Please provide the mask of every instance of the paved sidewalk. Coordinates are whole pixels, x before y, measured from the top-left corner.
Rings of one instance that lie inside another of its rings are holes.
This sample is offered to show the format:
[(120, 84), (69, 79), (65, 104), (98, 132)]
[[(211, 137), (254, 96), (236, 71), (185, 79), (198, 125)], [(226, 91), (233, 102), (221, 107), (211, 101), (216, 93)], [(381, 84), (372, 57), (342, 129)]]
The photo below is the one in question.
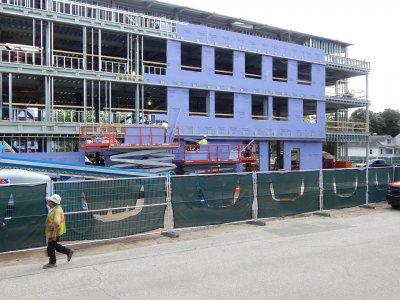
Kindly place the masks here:
[(218, 226), (209, 229), (181, 233), (180, 239), (169, 239), (164, 237), (136, 240), (79, 249), (69, 264), (64, 256), (59, 259), (60, 267), (43, 271), (41, 267), (46, 261), (44, 251), (31, 253), (21, 253), (10, 258), (8, 263), (4, 261), (6, 256), (0, 255), (0, 278), (1, 298), (8, 299), (157, 299), (337, 299), (396, 299), (400, 291), (400, 229), (400, 212), (381, 204), (376, 210), (362, 209), (334, 210), (330, 218), (316, 216), (283, 218), (267, 221), (267, 226), (261, 227), (242, 224)]

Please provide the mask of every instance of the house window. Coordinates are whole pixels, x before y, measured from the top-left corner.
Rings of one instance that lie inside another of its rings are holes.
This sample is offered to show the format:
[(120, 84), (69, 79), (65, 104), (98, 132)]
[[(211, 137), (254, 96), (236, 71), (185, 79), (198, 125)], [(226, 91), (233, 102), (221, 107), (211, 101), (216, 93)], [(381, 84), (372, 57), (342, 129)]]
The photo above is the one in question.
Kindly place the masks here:
[(273, 120), (280, 121), (287, 121), (288, 119), (288, 98), (280, 97), (273, 97)]
[(189, 116), (209, 116), (209, 91), (205, 90), (201, 90), (191, 89), (189, 91)]
[(383, 154), (383, 149), (381, 147), (380, 151), (380, 154)]
[(218, 118), (233, 118), (234, 116), (234, 95), (233, 93), (221, 92), (216, 92), (215, 95), (215, 117)]
[(201, 53), (202, 49), (201, 45), (185, 43), (181, 43), (181, 70), (185, 70), (189, 71), (200, 72), (202, 71), (202, 60)]
[(317, 121), (317, 101), (313, 100), (303, 100), (303, 121), (305, 122), (312, 123), (316, 123)]
[(246, 53), (245, 56), (245, 77), (248, 78), (261, 79), (262, 71), (262, 56), (257, 54)]
[(391, 139), (387, 139), (387, 144), (391, 144)]
[(370, 154), (372, 154), (372, 149), (368, 150), (370, 151)]
[(233, 76), (233, 52), (234, 51), (225, 49), (215, 48), (215, 74)]
[(286, 59), (281, 58), (273, 57), (273, 81), (287, 82), (288, 72), (288, 60)]
[(312, 80), (311, 63), (303, 62), (298, 61), (298, 84), (311, 85)]
[(268, 117), (268, 96), (252, 95), (252, 119), (262, 120), (266, 120)]

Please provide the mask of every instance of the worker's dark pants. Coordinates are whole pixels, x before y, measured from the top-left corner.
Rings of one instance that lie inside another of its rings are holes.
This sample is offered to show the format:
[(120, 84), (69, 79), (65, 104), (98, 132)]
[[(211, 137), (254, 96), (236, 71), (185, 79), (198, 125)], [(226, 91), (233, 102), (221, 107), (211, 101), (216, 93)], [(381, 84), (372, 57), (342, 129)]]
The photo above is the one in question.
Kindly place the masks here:
[(49, 239), (48, 242), (47, 247), (47, 251), (49, 258), (49, 263), (51, 264), (55, 264), (56, 262), (56, 256), (55, 251), (68, 255), (69, 254), (71, 250), (69, 248), (65, 247), (58, 243), (59, 241), (59, 237), (57, 237), (56, 241), (52, 240)]

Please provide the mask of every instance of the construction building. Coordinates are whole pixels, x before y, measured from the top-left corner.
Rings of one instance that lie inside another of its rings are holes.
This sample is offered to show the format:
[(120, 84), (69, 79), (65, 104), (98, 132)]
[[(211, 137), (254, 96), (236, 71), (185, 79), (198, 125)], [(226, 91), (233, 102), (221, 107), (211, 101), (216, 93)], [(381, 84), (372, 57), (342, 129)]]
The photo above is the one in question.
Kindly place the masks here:
[[(348, 122), (348, 108), (368, 107), (368, 86), (369, 62), (348, 57), (348, 43), (194, 9), (155, 1), (133, 0), (98, 1), (40, 0), (0, 0), (0, 119), (2, 148), (15, 152), (7, 154), (15, 157), (27, 155), (46, 160), (83, 163), (84, 152), (105, 150), (94, 147), (82, 147), (82, 128), (112, 128), (102, 131), (110, 135), (112, 130), (119, 131), (111, 137), (116, 152), (128, 152), (115, 144), (144, 146), (127, 140), (121, 142), (119, 138), (124, 138), (125, 130), (117, 129), (125, 124), (130, 127), (166, 126), (179, 129), (179, 139), (176, 130), (167, 134), (169, 139), (161, 148), (173, 154), (170, 163), (186, 166), (192, 163), (223, 162), (214, 159), (212, 154), (228, 153), (227, 162), (234, 162), (248, 147), (239, 147), (239, 153), (233, 154), (229, 145), (251, 145), (258, 169), (262, 171), (282, 169), (317, 169), (322, 167), (322, 151), (324, 142), (336, 142), (338, 159), (347, 158), (347, 142), (367, 142), (369, 134), (367, 124)], [(353, 90), (347, 79), (365, 75), (365, 90), (360, 92)], [(201, 139), (205, 134), (208, 142), (206, 153), (188, 148), (192, 142)], [(240, 163), (254, 163), (243, 159)], [(194, 152), (202, 157), (193, 158)]]

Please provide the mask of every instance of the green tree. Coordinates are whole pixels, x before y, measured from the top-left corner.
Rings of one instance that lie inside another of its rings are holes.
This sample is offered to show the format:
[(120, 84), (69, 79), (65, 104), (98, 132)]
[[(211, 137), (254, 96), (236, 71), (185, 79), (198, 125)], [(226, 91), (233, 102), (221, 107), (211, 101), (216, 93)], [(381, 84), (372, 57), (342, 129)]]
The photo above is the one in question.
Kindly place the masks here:
[(400, 133), (400, 128), (399, 124), (400, 118), (400, 114), (399, 110), (387, 109), (386, 109), (380, 114), (385, 126), (385, 132), (393, 137), (394, 137)]
[[(369, 130), (372, 134), (377, 133), (375, 134), (382, 135), (389, 134), (386, 129), (385, 119), (381, 116), (381, 113), (374, 113), (373, 111), (369, 111), (369, 126), (370, 130)], [(365, 123), (366, 121), (366, 110), (362, 108), (356, 110), (352, 113), (350, 117), (350, 121), (355, 122), (361, 122)]]

